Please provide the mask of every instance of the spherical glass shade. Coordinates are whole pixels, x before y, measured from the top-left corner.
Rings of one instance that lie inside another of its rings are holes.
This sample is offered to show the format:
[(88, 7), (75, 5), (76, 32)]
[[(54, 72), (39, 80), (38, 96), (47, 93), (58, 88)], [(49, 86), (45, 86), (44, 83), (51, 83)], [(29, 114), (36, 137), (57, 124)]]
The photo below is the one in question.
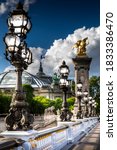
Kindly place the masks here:
[(81, 91), (77, 91), (77, 96), (82, 96), (82, 92)]
[(68, 86), (68, 81), (65, 79), (60, 79), (59, 83), (60, 83), (61, 86)]
[(93, 98), (92, 103), (95, 103), (95, 100)]
[(28, 48), (27, 51), (25, 62), (29, 64), (33, 63), (32, 62), (32, 54), (30, 50)]
[(63, 74), (69, 73), (69, 72), (68, 68), (64, 67), (66, 68), (61, 68), (60, 73)]
[(82, 83), (80, 81), (77, 85), (78, 89), (82, 89)]
[(70, 70), (69, 72), (69, 67), (67, 66), (65, 61), (63, 61), (61, 66), (59, 68), (60, 75), (67, 78), (69, 74)]
[(27, 64), (31, 64), (32, 62), (32, 54), (30, 50), (28, 50), (30, 49), (25, 46), (27, 45), (24, 45), (22, 49), (22, 53), (21, 54), (23, 59)]
[(31, 22), (30, 24), (29, 18), (28, 20), (27, 17), (25, 15), (21, 14), (16, 14), (18, 15), (13, 15), (9, 18), (8, 19), (8, 24), (10, 28), (13, 24), (14, 32), (15, 33), (19, 35), (21, 34), (25, 34), (29, 31), (27, 30), (30, 30), (31, 26)]
[(26, 26), (27, 22), (27, 19), (25, 15), (21, 14), (17, 15), (19, 14), (15, 15), (12, 15), (12, 17), (8, 18), (8, 25), (11, 26), (9, 25), (13, 24), (13, 27)]
[(14, 33), (18, 34), (18, 36), (20, 36), (25, 37), (26, 33), (31, 29), (31, 23), (29, 17), (28, 18), (27, 14), (23, 9), (23, 5), (20, 3), (19, 3), (15, 11), (14, 9), (12, 13), (11, 11), (10, 17), (8, 19), (8, 23), (9, 29), (12, 25), (14, 29)]
[(16, 35), (10, 34), (6, 34), (5, 38), (5, 42), (7, 46), (9, 52), (17, 51), (19, 48), (18, 47), (20, 44), (20, 38)]
[(88, 96), (88, 91), (86, 89), (84, 92), (84, 96)]
[(89, 104), (92, 104), (92, 101), (89, 101)]
[(81, 103), (81, 107), (85, 107), (85, 104)]
[(90, 95), (89, 100), (92, 101), (92, 97)]
[(88, 102), (88, 98), (86, 97), (83, 98), (84, 102)]

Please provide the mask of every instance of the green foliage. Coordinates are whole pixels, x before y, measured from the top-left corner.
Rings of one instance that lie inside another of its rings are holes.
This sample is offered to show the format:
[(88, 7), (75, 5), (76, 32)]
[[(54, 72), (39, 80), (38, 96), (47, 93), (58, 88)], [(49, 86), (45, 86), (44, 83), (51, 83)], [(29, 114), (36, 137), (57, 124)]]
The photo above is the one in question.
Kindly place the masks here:
[(26, 101), (30, 103), (33, 99), (34, 95), (34, 93), (33, 95), (34, 90), (31, 85), (27, 84), (23, 84), (23, 89), (26, 94)]
[[(28, 102), (30, 111), (32, 113), (34, 113), (34, 110), (36, 110), (36, 108), (38, 106), (34, 106), (36, 105), (38, 104), (37, 103), (33, 101), (34, 93), (33, 95), (34, 90), (30, 84), (24, 84), (22, 85), (23, 87), (23, 91), (25, 92), (26, 96), (26, 102)], [(34, 109), (34, 108), (35, 108), (35, 109)]]
[(51, 100), (47, 98), (46, 98), (43, 96), (35, 96), (33, 99), (32, 105), (33, 107), (33, 113), (38, 114), (43, 114), (45, 109), (51, 106)]
[[(62, 99), (60, 98), (56, 98), (55, 100), (51, 100), (54, 102), (52, 102), (54, 107), (55, 107), (55, 111), (56, 110), (60, 109), (59, 110), (62, 108)], [(52, 105), (51, 104), (51, 106), (52, 106)]]
[(72, 81), (71, 88), (72, 92), (75, 93), (75, 81)]
[(71, 97), (67, 99), (68, 106), (70, 110), (73, 110), (74, 108), (75, 97)]
[(96, 111), (99, 115), (100, 111), (100, 77), (98, 76), (92, 76), (89, 81), (89, 83), (90, 87), (89, 85), (90, 94), (95, 100), (97, 104)]
[[(24, 84), (23, 87), (23, 89), (26, 93), (26, 100), (29, 104), (29, 108), (31, 113), (34, 114), (43, 114), (46, 108), (53, 106), (55, 107), (55, 111), (56, 110), (60, 109), (59, 110), (62, 108), (62, 104), (63, 100), (61, 98), (57, 98), (53, 100), (51, 100), (43, 96), (34, 96), (33, 91), (35, 90), (30, 86), (32, 85)], [(0, 113), (8, 113), (9, 110), (12, 97), (12, 96), (5, 94), (4, 95), (1, 91), (0, 94)], [(74, 97), (70, 97), (72, 98), (68, 98), (67, 100), (70, 111), (71, 109), (72, 111), (73, 107), (75, 99)]]
[(4, 113), (8, 113), (10, 107), (11, 99), (12, 97), (9, 95), (3, 94), (5, 93), (0, 93), (0, 114)]

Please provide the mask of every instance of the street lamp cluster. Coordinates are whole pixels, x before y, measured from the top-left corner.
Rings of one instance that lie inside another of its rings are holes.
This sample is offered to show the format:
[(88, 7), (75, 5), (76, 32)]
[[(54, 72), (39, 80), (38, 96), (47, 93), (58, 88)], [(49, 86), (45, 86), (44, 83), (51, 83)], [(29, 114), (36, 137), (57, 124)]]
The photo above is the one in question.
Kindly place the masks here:
[[(28, 16), (27, 12), (23, 9), (23, 5), (19, 2), (16, 8), (16, 9), (11, 12), (9, 17), (7, 21), (8, 25), (9, 31), (4, 37), (4, 41), (6, 45), (6, 50), (5, 55), (7, 60), (14, 66), (15, 66), (17, 75), (17, 80), (15, 92), (12, 99), (11, 106), (8, 116), (5, 118), (6, 126), (7, 130), (28, 130), (32, 128), (30, 124), (32, 124), (34, 119), (33, 120), (33, 115), (29, 114), (28, 108), (28, 104), (26, 101), (26, 97), (22, 87), (22, 73), (24, 69), (27, 69), (28, 65), (32, 63), (32, 54), (28, 47), (27, 46), (25, 39), (27, 34), (30, 30), (32, 25), (31, 24), (30, 18)], [(79, 80), (79, 83), (77, 83), (77, 91), (76, 96), (78, 100), (78, 109), (77, 116), (75, 117), (80, 118), (87, 117), (95, 115), (95, 110), (96, 104), (94, 100), (93, 101), (91, 97), (88, 97), (88, 90), (82, 91), (82, 84)], [(67, 66), (65, 61), (63, 61), (61, 66), (59, 68), (60, 77), (60, 81), (59, 83), (61, 88), (63, 92), (63, 102), (60, 117), (62, 122), (63, 121), (70, 121), (72, 116), (73, 115), (68, 108), (67, 100), (66, 99), (66, 95), (69, 87), (68, 80), (69, 73), (70, 71), (68, 66)], [(85, 113), (82, 111), (85, 110)]]
[[(78, 108), (77, 113), (75, 117), (77, 118), (75, 119), (80, 119), (85, 117), (88, 118), (86, 117), (91, 117), (96, 115), (95, 108), (96, 108), (96, 104), (95, 100), (92, 99), (92, 97), (90, 97), (88, 92), (85, 88), (84, 92), (82, 88), (83, 86), (83, 85), (81, 81), (80, 80), (77, 84), (77, 88), (76, 97), (78, 101), (75, 102), (74, 106), (78, 105)], [(63, 61), (61, 66), (59, 67), (60, 79), (60, 83), (59, 81), (60, 87), (63, 91), (63, 100), (61, 112), (60, 117), (61, 121), (70, 121), (73, 114), (73, 112), (72, 114), (68, 108), (67, 99), (66, 101), (66, 96), (68, 89), (69, 85), (68, 80), (68, 76), (70, 71), (68, 66), (67, 66), (65, 61)]]
[(18, 3), (18, 4), (15, 11), (14, 9), (11, 13), (7, 21), (9, 30), (9, 32), (5, 35), (4, 40), (4, 41), (6, 45), (6, 50), (5, 55), (7, 60), (14, 66), (15, 66), (17, 75), (17, 80), (15, 92), (12, 99), (11, 106), (8, 116), (5, 118), (6, 126), (7, 130), (26, 130), (31, 129), (31, 126), (30, 125), (33, 121), (33, 116), (29, 114), (28, 107), (28, 103), (24, 100), (26, 100), (26, 97), (22, 87), (22, 73), (24, 69), (27, 69), (28, 65), (32, 63), (32, 54), (27, 45), (25, 41), (26, 37), (26, 34), (30, 31), (31, 27), (31, 23), (27, 13), (24, 11), (23, 6), (21, 3)]
[(88, 92), (85, 88), (85, 91), (82, 91), (82, 83), (80, 82), (76, 85), (78, 86), (77, 93), (78, 100), (79, 104), (78, 102), (79, 107), (78, 105), (78, 110), (77, 119), (80, 118), (87, 117), (85, 118), (90, 117), (91, 117), (96, 115), (95, 108), (96, 108), (96, 104), (95, 100), (93, 100), (91, 96), (89, 96)]

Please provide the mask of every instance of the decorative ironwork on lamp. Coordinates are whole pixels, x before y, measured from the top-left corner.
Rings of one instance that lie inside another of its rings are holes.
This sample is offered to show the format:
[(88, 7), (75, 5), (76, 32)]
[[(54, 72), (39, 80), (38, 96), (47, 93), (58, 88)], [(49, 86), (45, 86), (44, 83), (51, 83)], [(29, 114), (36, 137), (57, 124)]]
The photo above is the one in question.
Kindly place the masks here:
[(78, 112), (76, 117), (78, 118), (76, 119), (80, 118), (78, 119), (82, 118), (82, 113), (81, 106), (81, 102), (83, 95), (82, 90), (82, 86), (83, 86), (81, 81), (80, 80), (77, 84), (77, 95), (76, 95), (78, 98)]
[(22, 73), (24, 69), (27, 69), (28, 65), (32, 63), (32, 54), (28, 47), (27, 46), (26, 42), (24, 40), (26, 37), (26, 33), (30, 30), (31, 26), (31, 23), (27, 14), (23, 9), (23, 6), (20, 2), (17, 6), (16, 10), (12, 11), (8, 20), (9, 32), (5, 35), (4, 40), (4, 41), (6, 45), (6, 54), (5, 52), (6, 58), (9, 62), (10, 61), (11, 64), (15, 66), (16, 70), (17, 77), (17, 81), (16, 85), (15, 92), (13, 95), (12, 100), (10, 107), (9, 113), (5, 119), (6, 125), (7, 130), (27, 130), (32, 129), (31, 124), (32, 124), (34, 120), (33, 116), (29, 113), (28, 107), (28, 103), (26, 101), (26, 96), (23, 90), (22, 85)]
[(60, 78), (60, 82), (59, 80), (60, 87), (63, 91), (63, 100), (61, 112), (60, 117), (62, 122), (63, 121), (70, 121), (72, 116), (72, 113), (69, 111), (67, 102), (66, 98), (67, 90), (68, 92), (68, 87), (69, 83), (68, 85), (68, 79), (67, 81), (68, 77), (70, 71), (68, 66), (67, 66), (65, 61), (63, 61), (61, 66), (59, 68)]
[(84, 93), (82, 94), (84, 94), (83, 101), (85, 104), (85, 117), (88, 117), (88, 100), (89, 102), (88, 95), (88, 91), (85, 89)]
[(11, 12), (7, 21), (8, 23), (9, 29), (12, 25), (14, 29), (14, 33), (15, 33), (19, 36), (23, 38), (27, 38), (26, 37), (27, 32), (29, 32), (32, 26), (30, 19), (28, 16), (27, 12), (23, 9), (23, 5), (19, 2), (17, 5), (15, 10), (12, 11), (14, 12)]

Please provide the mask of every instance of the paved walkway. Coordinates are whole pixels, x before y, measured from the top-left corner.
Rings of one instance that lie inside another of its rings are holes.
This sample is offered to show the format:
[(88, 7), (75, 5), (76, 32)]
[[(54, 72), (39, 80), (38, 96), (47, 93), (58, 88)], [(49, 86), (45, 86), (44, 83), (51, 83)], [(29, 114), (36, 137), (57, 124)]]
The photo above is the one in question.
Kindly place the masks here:
[(73, 145), (68, 148), (69, 147), (62, 149), (65, 150), (100, 150), (100, 124), (97, 124), (95, 128), (90, 131), (86, 136), (79, 141), (75, 142)]
[(75, 144), (77, 145), (73, 145), (72, 150), (100, 150), (100, 124), (98, 124), (94, 129), (90, 131), (88, 135), (87, 135), (82, 139), (80, 140), (82, 141), (78, 141), (80, 142)]

